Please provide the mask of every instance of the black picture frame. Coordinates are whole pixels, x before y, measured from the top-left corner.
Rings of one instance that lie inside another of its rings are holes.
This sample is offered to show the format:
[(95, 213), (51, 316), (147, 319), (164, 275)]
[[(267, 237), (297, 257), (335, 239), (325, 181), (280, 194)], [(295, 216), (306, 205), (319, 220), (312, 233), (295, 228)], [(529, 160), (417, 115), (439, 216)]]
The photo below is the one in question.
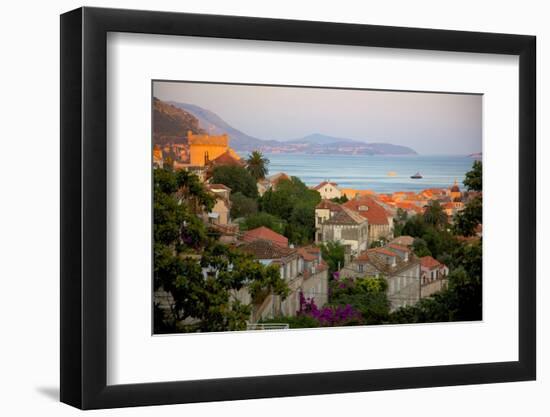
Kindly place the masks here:
[[(536, 201), (536, 38), (531, 36), (273, 19), (95, 8), (84, 7), (61, 15), (61, 367), (61, 401), (81, 409), (90, 409), (322, 394), (534, 380), (536, 376)], [(122, 385), (107, 385), (107, 145), (106, 133), (107, 123), (106, 99), (107, 95), (106, 50), (108, 32), (120, 32), (328, 44), (517, 55), (519, 61), (519, 361), (505, 362), (266, 376)]]

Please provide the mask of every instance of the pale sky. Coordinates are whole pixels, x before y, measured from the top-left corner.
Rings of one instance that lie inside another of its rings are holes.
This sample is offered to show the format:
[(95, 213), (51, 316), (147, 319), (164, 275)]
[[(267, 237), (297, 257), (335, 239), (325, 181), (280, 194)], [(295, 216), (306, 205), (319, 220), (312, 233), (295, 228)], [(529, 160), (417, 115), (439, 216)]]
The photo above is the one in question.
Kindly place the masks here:
[(281, 140), (296, 139), (314, 133), (371, 142), (384, 142), (411, 147), (421, 154), (468, 154), (482, 151), (482, 95), (334, 89), (215, 84), (179, 82), (154, 82), (153, 95), (162, 100), (169, 100), (196, 105), (215, 113), (236, 129), (256, 138)]

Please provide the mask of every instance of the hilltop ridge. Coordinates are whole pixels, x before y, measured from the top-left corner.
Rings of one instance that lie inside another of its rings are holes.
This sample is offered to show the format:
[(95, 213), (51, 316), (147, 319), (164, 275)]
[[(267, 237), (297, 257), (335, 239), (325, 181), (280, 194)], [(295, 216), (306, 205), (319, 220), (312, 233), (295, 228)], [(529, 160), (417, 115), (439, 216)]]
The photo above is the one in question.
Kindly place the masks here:
[(251, 136), (232, 126), (216, 113), (193, 104), (170, 101), (164, 102), (155, 98), (154, 106), (155, 110), (155, 136), (166, 139), (172, 137), (179, 141), (181, 136), (185, 136), (187, 130), (191, 130), (195, 133), (208, 133), (213, 135), (228, 134), (231, 141), (231, 147), (238, 151), (246, 151), (259, 150), (266, 153), (274, 152), (279, 153), (339, 154), (395, 155), (414, 155), (418, 153), (409, 147), (380, 142), (369, 142), (353, 139), (329, 136), (321, 133), (313, 133), (301, 138), (286, 140), (266, 140)]

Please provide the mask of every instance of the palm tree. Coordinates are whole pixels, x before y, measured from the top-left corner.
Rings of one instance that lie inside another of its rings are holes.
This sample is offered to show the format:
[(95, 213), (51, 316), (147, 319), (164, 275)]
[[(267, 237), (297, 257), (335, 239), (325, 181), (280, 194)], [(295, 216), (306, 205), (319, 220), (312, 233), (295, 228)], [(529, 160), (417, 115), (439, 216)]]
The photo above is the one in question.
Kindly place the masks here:
[(268, 169), (267, 167), (270, 163), (269, 159), (265, 158), (260, 151), (253, 151), (249, 156), (247, 160), (247, 169), (250, 174), (257, 180), (264, 179), (268, 173)]
[(424, 218), (425, 222), (433, 225), (437, 227), (448, 223), (447, 215), (438, 201), (433, 201), (425, 207)]

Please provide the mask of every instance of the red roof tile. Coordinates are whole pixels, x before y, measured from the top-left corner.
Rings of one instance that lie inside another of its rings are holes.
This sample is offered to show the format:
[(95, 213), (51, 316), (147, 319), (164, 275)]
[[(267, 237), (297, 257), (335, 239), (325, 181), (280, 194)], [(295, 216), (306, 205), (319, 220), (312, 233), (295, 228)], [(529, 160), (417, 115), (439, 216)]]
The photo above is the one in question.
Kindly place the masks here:
[(226, 165), (243, 166), (244, 162), (234, 157), (228, 150), (216, 158), (210, 161), (209, 160), (209, 164), (214, 166), (221, 165)]
[(244, 233), (241, 239), (246, 242), (250, 242), (261, 239), (270, 241), (280, 246), (287, 247), (288, 245), (288, 239), (284, 236), (264, 226), (262, 226), (255, 229), (250, 230)]
[(391, 244), (387, 245), (389, 248), (397, 250), (403, 252), (410, 252), (410, 250), (408, 247), (401, 245), (397, 244), (393, 244), (389, 243)]
[[(371, 198), (367, 197), (362, 197), (362, 198), (350, 200), (343, 204), (343, 206), (354, 211), (358, 213), (363, 217), (368, 219), (369, 224), (382, 225), (388, 225), (388, 214), (384, 208), (377, 203)], [(369, 210), (361, 210), (362, 207), (367, 207)]]
[(431, 269), (441, 266), (442, 266), (442, 264), (431, 256), (425, 256), (420, 258), (420, 262), (422, 267), (426, 268)]
[(341, 211), (343, 210), (341, 205), (326, 199), (323, 199), (316, 207), (316, 209), (327, 209), (333, 211)]
[(327, 185), (331, 185), (335, 187), (338, 185), (338, 184), (334, 182), (324, 181), (317, 185), (318, 186), (313, 187), (314, 190), (318, 190), (324, 186)]
[(304, 260), (309, 262), (317, 260), (318, 258), (317, 256), (313, 254), (308, 252), (306, 249), (302, 247), (297, 249), (298, 253)]
[(291, 248), (281, 246), (276, 244), (271, 241), (267, 240), (260, 239), (249, 242), (242, 244), (238, 248), (244, 252), (253, 255), (257, 259), (279, 259), (287, 257), (296, 254), (296, 250)]
[(397, 254), (388, 249), (383, 247), (378, 247), (380, 248), (375, 248), (367, 250), (366, 253), (377, 253), (382, 254), (388, 256), (394, 257), (398, 256)]

